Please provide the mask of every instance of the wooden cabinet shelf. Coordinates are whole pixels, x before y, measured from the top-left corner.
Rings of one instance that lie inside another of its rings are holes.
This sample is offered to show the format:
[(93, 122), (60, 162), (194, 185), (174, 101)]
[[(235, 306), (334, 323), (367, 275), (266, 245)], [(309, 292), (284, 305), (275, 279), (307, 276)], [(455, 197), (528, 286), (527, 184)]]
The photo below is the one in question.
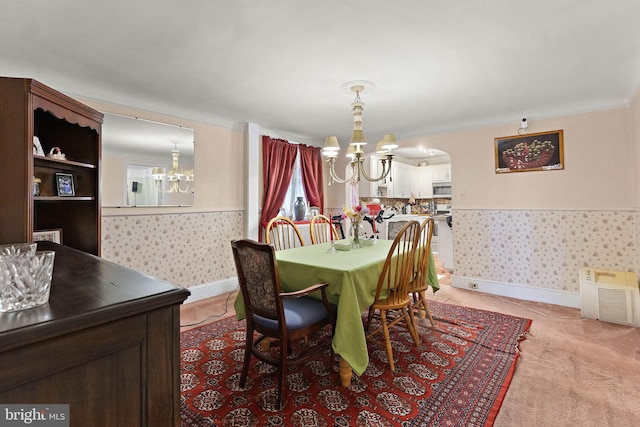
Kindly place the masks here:
[(73, 161), (71, 160), (63, 160), (46, 157), (34, 155), (34, 163), (41, 163), (44, 165), (51, 162), (51, 168), (64, 168), (65, 166), (72, 167), (78, 167), (91, 169), (95, 169), (97, 165), (86, 163)]
[[(62, 229), (64, 233), (64, 244), (95, 255), (100, 255), (101, 232), (100, 179), (101, 149), (101, 130), (103, 114), (67, 96), (32, 79), (25, 79), (0, 77), (0, 146), (6, 171), (16, 179), (3, 191), (3, 207), (0, 211), (0, 244), (15, 243), (33, 241), (33, 231), (49, 229)], [(72, 196), (59, 196), (57, 177), (59, 173), (71, 174), (73, 184)], [(66, 155), (67, 161), (34, 154), (34, 136), (38, 138), (45, 154), (56, 148)], [(40, 194), (34, 197), (33, 178), (40, 179)]]
[(87, 197), (81, 196), (35, 196), (33, 201), (52, 201), (56, 202), (71, 201), (94, 201), (96, 198), (88, 196)]

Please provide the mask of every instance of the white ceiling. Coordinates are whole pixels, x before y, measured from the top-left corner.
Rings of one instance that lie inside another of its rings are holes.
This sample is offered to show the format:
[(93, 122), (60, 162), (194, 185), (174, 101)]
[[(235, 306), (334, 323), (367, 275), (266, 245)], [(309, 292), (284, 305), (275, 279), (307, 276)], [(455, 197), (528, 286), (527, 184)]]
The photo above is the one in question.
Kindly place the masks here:
[(514, 133), (523, 115), (532, 123), (538, 118), (629, 105), (640, 85), (640, 0), (493, 0), (489, 1), (377, 0), (280, 1), (220, 0), (161, 1), (157, 0), (16, 0), (2, 3), (0, 32), (0, 76), (32, 77), (68, 94), (238, 129), (245, 122), (259, 123), (264, 131), (301, 142), (321, 143), (326, 135), (336, 135), (345, 146), (352, 130), (351, 95), (341, 90), (341, 84), (354, 80), (374, 81), (376, 89), (364, 95), (364, 132), (373, 143), (390, 131), (399, 139), (485, 125), (514, 123)]

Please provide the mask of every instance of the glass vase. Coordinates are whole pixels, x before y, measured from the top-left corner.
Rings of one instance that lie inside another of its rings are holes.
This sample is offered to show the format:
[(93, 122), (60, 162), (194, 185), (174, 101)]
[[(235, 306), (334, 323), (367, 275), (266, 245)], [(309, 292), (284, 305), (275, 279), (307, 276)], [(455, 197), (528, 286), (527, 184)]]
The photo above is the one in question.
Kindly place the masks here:
[(360, 226), (360, 222), (356, 220), (352, 220), (352, 231), (353, 235), (352, 244), (352, 248), (356, 249), (361, 247), (359, 232)]

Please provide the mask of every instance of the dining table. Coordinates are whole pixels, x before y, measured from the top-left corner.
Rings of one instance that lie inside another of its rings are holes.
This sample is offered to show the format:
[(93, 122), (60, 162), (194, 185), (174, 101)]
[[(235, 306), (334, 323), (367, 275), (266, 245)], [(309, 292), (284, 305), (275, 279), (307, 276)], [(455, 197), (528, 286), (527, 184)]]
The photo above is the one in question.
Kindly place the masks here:
[[(313, 284), (327, 282), (327, 299), (337, 307), (337, 316), (332, 344), (334, 350), (340, 357), (340, 375), (343, 386), (349, 387), (353, 371), (360, 376), (370, 363), (362, 315), (373, 304), (377, 286), (385, 261), (393, 242), (391, 240), (375, 239), (374, 244), (348, 250), (332, 250), (333, 242), (329, 242), (276, 251), (276, 262), (282, 291), (287, 292), (303, 289)], [(435, 293), (439, 288), (433, 257), (430, 257), (427, 280)], [(240, 293), (234, 303), (237, 319), (244, 319), (244, 307)], [(337, 241), (336, 246), (349, 243), (346, 241)]]

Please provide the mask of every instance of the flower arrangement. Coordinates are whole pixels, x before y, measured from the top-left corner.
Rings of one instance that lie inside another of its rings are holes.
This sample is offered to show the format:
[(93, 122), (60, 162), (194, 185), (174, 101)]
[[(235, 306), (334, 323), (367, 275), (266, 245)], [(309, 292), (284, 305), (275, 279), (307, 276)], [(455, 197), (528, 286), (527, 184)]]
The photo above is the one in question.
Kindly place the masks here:
[(350, 209), (345, 206), (343, 207), (344, 215), (350, 220), (353, 232), (353, 240), (352, 244), (353, 248), (360, 248), (359, 232), (361, 223), (365, 216), (369, 213), (369, 209), (360, 205), (357, 205)]

